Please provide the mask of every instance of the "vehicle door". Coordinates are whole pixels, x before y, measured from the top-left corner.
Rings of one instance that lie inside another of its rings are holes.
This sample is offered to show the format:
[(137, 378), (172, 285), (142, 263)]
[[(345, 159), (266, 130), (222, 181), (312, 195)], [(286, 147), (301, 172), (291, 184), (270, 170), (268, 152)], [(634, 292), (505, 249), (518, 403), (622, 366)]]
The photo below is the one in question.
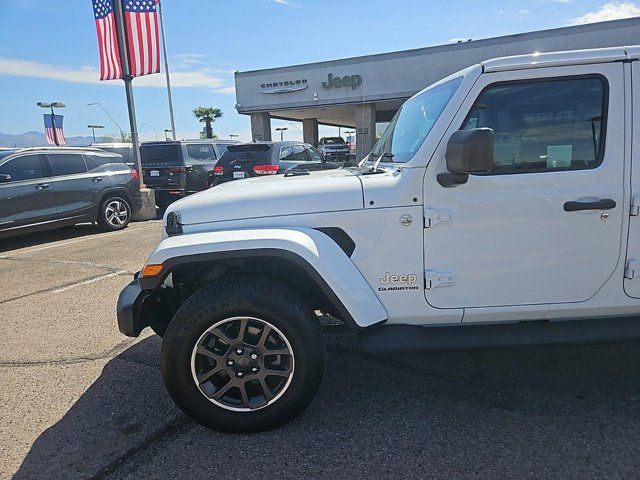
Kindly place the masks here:
[(108, 172), (92, 170), (88, 171), (84, 156), (79, 152), (48, 152), (47, 157), (53, 173), (53, 181), (58, 212), (58, 218), (62, 220), (85, 217), (93, 220), (95, 218), (102, 191), (109, 187)]
[[(622, 62), (598, 65), (536, 69), (484, 74), (476, 82), (430, 162), (425, 179), (425, 211), (424, 252), (426, 275), (426, 299), (430, 305), (442, 309), (465, 307), (464, 322), (472, 322), (482, 311), (477, 307), (508, 307), (583, 302), (594, 296), (614, 272), (619, 259), (624, 199), (624, 79)], [(440, 183), (437, 174), (447, 173), (445, 155), (447, 140), (457, 129), (491, 128), (495, 133), (494, 168), (485, 174), (471, 174), (459, 184)]]
[(43, 224), (56, 221), (57, 216), (53, 185), (45, 164), (43, 156), (39, 154), (24, 154), (5, 161), (0, 166), (0, 232), (16, 229), (30, 225)]
[(634, 298), (640, 298), (640, 61), (634, 61), (629, 66), (632, 78), (631, 87), (631, 101), (627, 104), (630, 109), (628, 118), (632, 118), (631, 131), (631, 195), (632, 201), (629, 227), (624, 288), (627, 295)]
[(278, 161), (279, 169), (278, 173), (283, 173), (297, 167), (306, 165), (311, 163), (311, 159), (308, 154), (305, 145), (301, 144), (288, 144), (280, 147), (279, 157)]
[(185, 162), (188, 166), (186, 173), (187, 177), (187, 191), (194, 192), (205, 190), (208, 177), (217, 163), (218, 158), (212, 143), (202, 143), (187, 143), (183, 145)]

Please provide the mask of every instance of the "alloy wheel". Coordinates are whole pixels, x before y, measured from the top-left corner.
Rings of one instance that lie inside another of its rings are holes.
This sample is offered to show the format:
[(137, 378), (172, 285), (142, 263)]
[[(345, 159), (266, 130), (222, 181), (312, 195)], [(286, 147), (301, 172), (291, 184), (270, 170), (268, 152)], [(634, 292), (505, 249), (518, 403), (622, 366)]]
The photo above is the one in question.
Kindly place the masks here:
[(201, 393), (211, 402), (224, 409), (244, 412), (258, 410), (274, 403), (284, 394), (292, 381), (294, 370), (294, 354), (289, 342), (282, 332), (269, 322), (253, 317), (233, 317), (218, 322), (206, 330), (200, 337), (196, 343), (191, 356), (191, 367), (193, 379)]
[(110, 201), (106, 204), (105, 211), (105, 217), (108, 223), (115, 227), (120, 227), (125, 224), (129, 216), (129, 212), (127, 206), (120, 200), (115, 199)]

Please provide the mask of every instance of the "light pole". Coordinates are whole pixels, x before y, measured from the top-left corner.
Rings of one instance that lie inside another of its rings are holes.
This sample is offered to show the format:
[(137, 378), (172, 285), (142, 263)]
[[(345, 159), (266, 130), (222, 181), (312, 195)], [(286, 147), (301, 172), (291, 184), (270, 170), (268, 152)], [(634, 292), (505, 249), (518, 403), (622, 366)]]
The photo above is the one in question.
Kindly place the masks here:
[(239, 137), (239, 135), (237, 134), (229, 134), (230, 139), (233, 140), (235, 138)]
[(283, 132), (289, 129), (286, 127), (279, 127), (274, 130), (281, 132), (280, 133), (281, 141), (283, 141)]
[(52, 127), (55, 146), (59, 146), (59, 142), (57, 137), (57, 133), (55, 125), (55, 115), (54, 108), (64, 108), (65, 106), (62, 102), (54, 102), (50, 103), (44, 102), (38, 102), (37, 105), (42, 108), (50, 108), (52, 117)]
[(118, 128), (120, 132), (121, 137), (121, 141), (124, 141), (124, 133), (122, 129), (118, 123), (116, 121), (109, 113), (100, 103), (94, 102), (92, 103), (88, 103), (87, 106), (99, 106), (103, 111), (113, 122)]
[(102, 125), (92, 124), (90, 124), (86, 126), (92, 130), (93, 142), (94, 143), (96, 143), (95, 129), (102, 129), (106, 127)]

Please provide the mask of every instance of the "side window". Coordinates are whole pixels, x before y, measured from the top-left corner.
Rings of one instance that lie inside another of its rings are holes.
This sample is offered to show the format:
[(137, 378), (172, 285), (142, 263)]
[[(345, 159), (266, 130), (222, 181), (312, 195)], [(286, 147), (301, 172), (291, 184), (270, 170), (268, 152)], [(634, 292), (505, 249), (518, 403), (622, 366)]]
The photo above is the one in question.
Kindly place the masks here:
[(201, 161), (216, 161), (216, 156), (213, 145), (208, 143), (206, 144), (186, 144), (187, 153), (190, 158)]
[(54, 176), (59, 176), (83, 173), (87, 171), (87, 169), (82, 154), (69, 153), (53, 154), (49, 153), (48, 157), (50, 161)]
[(312, 163), (313, 162), (321, 163), (323, 162), (323, 158), (321, 154), (314, 148), (310, 145), (305, 145), (306, 149)]
[(602, 162), (606, 124), (606, 102), (607, 86), (602, 78), (587, 77), (578, 78), (496, 84), (484, 90), (474, 104), (463, 125), (463, 130), (486, 127), (493, 129), (495, 133), (494, 160), (495, 167), (489, 174), (526, 173), (596, 168)]
[(85, 162), (89, 171), (107, 164), (118, 163), (124, 163), (125, 159), (119, 155), (90, 154), (90, 155), (85, 154), (84, 157)]
[(43, 170), (40, 155), (24, 155), (10, 160), (1, 165), (0, 166), (0, 174), (11, 176), (10, 182), (38, 179), (46, 176)]
[(280, 148), (280, 160), (284, 161), (299, 162), (304, 162), (309, 161), (306, 155), (305, 151), (305, 147), (302, 145), (287, 145)]

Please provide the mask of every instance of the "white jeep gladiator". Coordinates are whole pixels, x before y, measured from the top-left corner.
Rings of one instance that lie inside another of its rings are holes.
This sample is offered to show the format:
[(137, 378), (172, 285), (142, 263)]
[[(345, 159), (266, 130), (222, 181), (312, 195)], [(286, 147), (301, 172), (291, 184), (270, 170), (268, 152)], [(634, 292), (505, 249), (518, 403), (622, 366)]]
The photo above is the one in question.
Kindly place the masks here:
[(164, 237), (136, 279), (122, 291), (118, 305), (119, 329), (126, 335), (137, 336), (147, 325), (163, 337), (162, 372), (167, 389), (179, 407), (203, 425), (226, 431), (258, 431), (282, 425), (303, 411), (315, 395), (323, 374), (325, 353), (318, 311), (336, 317), (354, 332), (368, 351), (379, 353), (433, 349), (613, 340), (640, 336), (640, 46), (528, 55), (490, 60), (458, 72), (418, 93), (403, 105), (373, 149), (358, 167), (232, 182), (172, 203), (163, 220)]

